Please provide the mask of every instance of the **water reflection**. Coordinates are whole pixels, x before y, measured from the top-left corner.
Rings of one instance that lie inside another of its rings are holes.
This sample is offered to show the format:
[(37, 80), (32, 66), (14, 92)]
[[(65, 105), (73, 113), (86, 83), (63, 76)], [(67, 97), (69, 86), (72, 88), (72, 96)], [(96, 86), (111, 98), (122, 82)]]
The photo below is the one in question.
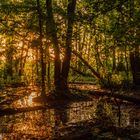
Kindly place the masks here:
[[(105, 125), (109, 124), (117, 126), (125, 127), (130, 126), (134, 128), (136, 128), (140, 127), (140, 118), (139, 120), (140, 109), (134, 110), (133, 105), (127, 105), (127, 106), (122, 104), (120, 107), (120, 113), (118, 110), (117, 106), (112, 106), (112, 104), (108, 103), (106, 99), (102, 98), (103, 99), (95, 99), (92, 101), (88, 101), (84, 102), (84, 101), (72, 103), (68, 102), (64, 103), (66, 104), (59, 105), (61, 104), (55, 102), (55, 106), (51, 108), (48, 108), (40, 110), (32, 111), (24, 113), (20, 113), (13, 115), (6, 116), (0, 117), (0, 138), (3, 139), (19, 139), (23, 138), (23, 140), (30, 139), (38, 138), (39, 139), (51, 139), (52, 137), (56, 137), (65, 135), (73, 132), (74, 133), (75, 129), (66, 129), (72, 126), (79, 125), (79, 123), (83, 122), (87, 122), (101, 123)], [(19, 100), (19, 101), (12, 104), (13, 107), (19, 107), (32, 106), (36, 105), (32, 102), (32, 99), (36, 96), (36, 92), (32, 92), (32, 94), (28, 97)], [(120, 124), (118, 123), (120, 120)]]
[(95, 118), (95, 113), (98, 100), (93, 100), (95, 101), (81, 102), (73, 103), (70, 105), (70, 109), (68, 110), (69, 114), (69, 122), (74, 123), (76, 123), (78, 121), (82, 121), (89, 120)]
[(3, 138), (3, 135), (1, 133), (0, 135), (0, 140), (4, 139)]
[(30, 96), (28, 98), (27, 103), (28, 105), (32, 105), (33, 103), (33, 101), (32, 101), (35, 96), (36, 98), (36, 96), (35, 92), (32, 92)]
[(17, 108), (30, 107), (37, 105), (39, 105), (39, 103), (37, 103), (33, 102), (33, 97), (34, 99), (37, 95), (37, 92), (33, 91), (34, 92), (30, 92), (32, 93), (28, 96), (26, 96), (18, 100), (14, 101), (11, 105), (12, 108)]

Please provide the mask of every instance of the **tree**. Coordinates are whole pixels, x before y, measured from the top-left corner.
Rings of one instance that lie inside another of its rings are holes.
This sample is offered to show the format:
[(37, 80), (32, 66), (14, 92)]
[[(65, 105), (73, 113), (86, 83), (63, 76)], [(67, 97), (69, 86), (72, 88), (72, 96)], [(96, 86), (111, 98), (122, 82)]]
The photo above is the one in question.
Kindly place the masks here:
[(54, 79), (55, 89), (58, 90), (67, 90), (68, 88), (67, 81), (68, 83), (68, 75), (70, 67), (71, 53), (72, 36), (74, 20), (74, 16), (76, 5), (76, 0), (70, 0), (68, 1), (67, 12), (67, 27), (66, 38), (65, 45), (64, 58), (61, 67), (60, 53), (60, 49), (58, 41), (57, 32), (57, 27), (54, 18), (52, 8), (52, 0), (46, 0), (47, 18), (48, 24), (47, 24), (49, 35), (51, 38), (52, 42), (54, 46), (55, 60), (54, 64), (55, 68), (54, 73)]
[(39, 34), (39, 43), (40, 47), (39, 45), (40, 53), (40, 59), (41, 63), (40, 61), (41, 65), (41, 83), (42, 93), (41, 91), (42, 96), (45, 96), (45, 73), (46, 69), (45, 71), (44, 57), (43, 42), (42, 44), (43, 39), (42, 41), (43, 37), (43, 33), (42, 30), (43, 26), (42, 19), (42, 14), (40, 5), (40, 1), (38, 0), (37, 1), (37, 6), (38, 18), (39, 32), (40, 36)]
[(61, 82), (61, 88), (64, 89), (68, 89), (68, 77), (70, 66), (71, 56), (72, 48), (71, 44), (72, 46), (72, 37), (73, 29), (74, 19), (76, 4), (76, 0), (69, 0), (68, 3), (67, 11), (68, 21), (66, 36), (66, 41), (65, 46), (66, 44), (65, 48), (64, 59), (62, 65), (62, 70), (61, 77), (62, 75), (61, 79), (62, 77)]
[[(52, 81), (51, 76), (49, 76), (54, 74), (54, 84), (56, 90), (68, 90), (68, 80), (71, 73), (69, 73), (70, 66), (78, 72), (84, 75), (88, 73), (89, 75), (93, 74), (98, 80), (107, 80), (110, 78), (111, 82), (122, 84), (126, 79), (129, 82), (139, 80), (139, 65), (135, 65), (139, 63), (139, 27), (140, 25), (139, 20), (140, 8), (136, 6), (140, 4), (138, 0), (109, 0), (102, 1), (94, 0), (96, 1), (83, 0), (85, 1), (77, 0), (65, 0), (67, 1), (49, 0), (44, 1), (42, 0), (20, 0), (15, 1), (7, 0), (3, 0), (0, 4), (1, 17), (0, 18), (0, 36), (2, 41), (5, 46), (2, 51), (5, 59), (0, 66), (3, 71), (5, 65), (5, 76), (11, 75), (12, 79), (17, 76), (21, 77), (25, 76), (29, 78), (32, 71), (32, 80), (40, 80), (43, 86), (41, 87), (45, 87), (46, 80), (48, 77), (48, 81)], [(8, 38), (12, 39), (8, 44)], [(45, 67), (48, 63), (48, 69)], [(45, 75), (48, 70), (48, 76)], [(1, 61), (4, 58), (0, 57)]]

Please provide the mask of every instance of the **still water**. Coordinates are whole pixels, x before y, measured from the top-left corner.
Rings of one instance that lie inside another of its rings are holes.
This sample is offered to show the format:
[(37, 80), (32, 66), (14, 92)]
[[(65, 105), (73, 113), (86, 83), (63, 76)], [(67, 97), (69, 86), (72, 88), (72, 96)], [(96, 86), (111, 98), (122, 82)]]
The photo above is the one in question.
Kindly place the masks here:
[[(68, 102), (64, 104), (59, 105), (59, 103), (54, 106), (50, 106), (46, 103), (45, 108), (39, 109), (32, 111), (17, 113), (10, 115), (5, 115), (0, 117), (0, 140), (26, 140), (39, 139), (37, 140), (46, 139), (51, 139), (57, 137), (68, 135), (75, 133), (82, 128), (89, 123), (93, 124), (100, 121), (106, 125), (106, 121), (108, 125), (109, 123), (118, 127), (128, 127), (140, 129), (140, 108), (133, 104), (127, 104), (127, 102), (122, 103), (118, 105), (109, 101), (105, 98), (94, 98), (90, 101)], [(9, 107), (13, 108), (18, 110), (22, 108), (32, 108), (36, 106), (45, 106), (40, 103), (33, 102), (33, 99), (37, 96), (37, 92), (33, 91), (29, 96), (26, 96), (11, 103)]]

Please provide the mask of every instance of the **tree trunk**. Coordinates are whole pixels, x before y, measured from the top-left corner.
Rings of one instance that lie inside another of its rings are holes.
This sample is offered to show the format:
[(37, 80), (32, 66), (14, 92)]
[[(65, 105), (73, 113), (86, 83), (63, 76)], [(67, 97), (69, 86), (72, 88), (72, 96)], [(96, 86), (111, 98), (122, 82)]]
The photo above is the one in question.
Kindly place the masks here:
[(66, 36), (66, 47), (65, 51), (64, 58), (62, 65), (61, 82), (61, 88), (64, 89), (68, 89), (67, 83), (68, 81), (68, 75), (70, 67), (71, 53), (72, 36), (73, 31), (74, 17), (75, 10), (76, 6), (76, 0), (69, 0), (68, 3), (67, 12), (68, 20), (68, 24)]
[(49, 48), (50, 48), (48, 43), (46, 47), (47, 59), (47, 81), (48, 89), (52, 88), (51, 87), (51, 83), (50, 72), (50, 65), (51, 67), (50, 62), (50, 55)]
[(56, 90), (60, 88), (60, 80), (61, 74), (60, 76), (61, 66), (60, 55), (60, 51), (58, 43), (57, 32), (56, 25), (55, 23), (53, 14), (52, 9), (52, 0), (46, 0), (47, 17), (46, 28), (46, 33), (48, 33), (48, 35), (51, 39), (54, 46), (54, 52), (55, 56), (54, 61), (54, 82), (55, 88)]
[(46, 69), (45, 71), (44, 59), (43, 46), (42, 41), (43, 37), (42, 26), (43, 26), (42, 21), (42, 15), (41, 11), (40, 4), (39, 0), (37, 0), (37, 7), (38, 15), (39, 29), (40, 37), (39, 35), (40, 48), (40, 52), (41, 66), (41, 89), (42, 87), (41, 95), (44, 96), (45, 96), (45, 73)]
[(91, 66), (86, 60), (82, 58), (82, 56), (75, 51), (73, 49), (72, 53), (78, 57), (85, 65), (86, 67), (87, 65), (88, 69), (90, 69), (94, 76), (99, 79), (102, 80), (103, 80), (103, 79), (99, 73), (94, 70)]
[(112, 72), (116, 70), (116, 53), (115, 42), (113, 46), (112, 47), (113, 54), (112, 58), (113, 56), (112, 61), (113, 65), (112, 68)]
[(136, 86), (140, 86), (140, 57), (138, 55), (134, 55), (134, 53), (130, 53), (130, 57), (131, 69), (133, 77), (133, 84)]
[(57, 34), (56, 23), (55, 23), (53, 14), (52, 9), (52, 0), (46, 0), (47, 17), (46, 28), (46, 32), (49, 37), (50, 37), (52, 42), (54, 46), (54, 53), (55, 57), (54, 64), (55, 68), (54, 69), (54, 80), (55, 90), (67, 90), (68, 88), (67, 81), (68, 83), (68, 75), (70, 67), (71, 53), (72, 35), (73, 32), (74, 16), (76, 4), (76, 0), (69, 0), (68, 3), (67, 11), (68, 21), (68, 25), (66, 35), (66, 39), (65, 48), (64, 57), (62, 65), (62, 70), (61, 68), (60, 53), (60, 49), (59, 47)]

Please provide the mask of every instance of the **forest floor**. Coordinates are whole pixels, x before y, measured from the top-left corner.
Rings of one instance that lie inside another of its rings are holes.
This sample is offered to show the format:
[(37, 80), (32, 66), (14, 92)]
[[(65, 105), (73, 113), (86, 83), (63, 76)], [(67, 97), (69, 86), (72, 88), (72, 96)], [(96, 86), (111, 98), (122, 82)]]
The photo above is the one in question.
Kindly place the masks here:
[[(70, 92), (65, 94), (61, 94), (61, 92), (56, 94), (52, 94), (54, 93), (52, 92), (47, 93), (45, 97), (39, 96), (33, 98), (33, 102), (39, 103), (46, 102), (47, 102), (53, 107), (57, 106), (57, 104), (61, 106), (67, 104), (68, 102), (72, 102), (89, 101), (93, 99), (93, 98), (97, 98), (101, 97), (106, 96), (109, 98), (115, 98), (117, 99), (129, 101), (129, 102), (140, 105), (140, 89), (134, 90), (135, 89), (129, 90), (121, 90), (123, 89), (115, 90), (111, 90), (103, 88), (100, 88), (102, 87), (98, 85), (84, 84), (69, 84)], [(23, 87), (15, 88), (11, 87), (7, 88), (2, 88), (4, 89), (0, 90), (0, 111), (1, 111), (8, 107), (11, 103), (24, 97), (28, 96), (33, 92), (40, 92), (40, 90), (39, 88), (35, 86), (36, 87)]]

